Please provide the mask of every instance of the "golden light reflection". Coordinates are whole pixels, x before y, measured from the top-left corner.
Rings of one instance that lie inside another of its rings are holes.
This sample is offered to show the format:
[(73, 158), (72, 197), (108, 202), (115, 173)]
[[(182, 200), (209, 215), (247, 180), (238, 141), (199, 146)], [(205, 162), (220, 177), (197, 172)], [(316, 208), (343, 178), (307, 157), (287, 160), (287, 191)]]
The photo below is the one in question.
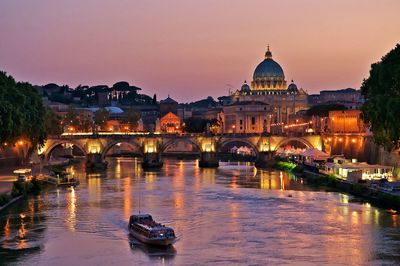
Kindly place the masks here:
[(74, 187), (71, 187), (71, 192), (67, 195), (69, 195), (68, 204), (68, 209), (67, 207), (68, 213), (67, 226), (70, 231), (74, 232), (76, 228), (76, 196)]
[(392, 226), (394, 227), (398, 227), (398, 215), (396, 214), (394, 214), (391, 216), (392, 220)]
[(8, 240), (9, 239), (11, 234), (10, 223), (10, 219), (8, 216), (6, 223), (4, 227), (4, 236), (5, 240)]
[(124, 183), (124, 188), (123, 205), (124, 215), (124, 219), (128, 220), (132, 212), (131, 205), (132, 207), (132, 191), (131, 182), (131, 178), (127, 177), (129, 178), (125, 178)]
[(145, 173), (144, 171), (144, 175), (146, 187), (147, 190), (151, 190), (155, 189), (155, 184), (157, 176), (157, 173), (155, 172), (150, 172), (146, 171)]
[(120, 158), (117, 158), (115, 168), (115, 178), (120, 179), (121, 177), (121, 162)]
[(230, 217), (234, 219), (235, 219), (239, 218), (239, 214), (238, 210), (239, 208), (238, 203), (231, 202), (229, 205), (230, 209)]
[(202, 183), (205, 184), (210, 185), (215, 183), (215, 175), (216, 169), (212, 168), (205, 168), (203, 169), (202, 170)]
[(374, 214), (374, 221), (375, 225), (380, 225), (380, 214), (379, 210), (375, 209)]
[(234, 190), (238, 188), (238, 182), (237, 184), (238, 178), (236, 175), (233, 175), (231, 181), (231, 185), (230, 187)]
[(26, 217), (27, 216), (23, 213), (20, 214), (21, 221), (20, 226), (18, 231), (18, 235), (19, 241), (17, 244), (17, 248), (20, 249), (28, 248), (27, 247), (27, 242), (25, 238), (26, 236), (27, 231), (25, 227), (25, 222), (24, 220)]
[(101, 198), (101, 180), (100, 175), (88, 175), (87, 183), (88, 185), (88, 189), (89, 199), (91, 202), (94, 201), (97, 203), (100, 202)]
[(359, 223), (359, 216), (357, 211), (352, 211), (351, 216), (351, 221), (353, 225), (358, 225)]
[(283, 178), (283, 174), (281, 170), (280, 175), (280, 190), (284, 190), (285, 188), (284, 179)]

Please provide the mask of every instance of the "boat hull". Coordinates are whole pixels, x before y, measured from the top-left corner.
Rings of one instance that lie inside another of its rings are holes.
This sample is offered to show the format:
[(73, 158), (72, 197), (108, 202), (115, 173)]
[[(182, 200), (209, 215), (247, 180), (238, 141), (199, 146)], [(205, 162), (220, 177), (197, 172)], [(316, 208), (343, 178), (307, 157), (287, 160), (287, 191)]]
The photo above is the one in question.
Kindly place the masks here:
[(149, 245), (166, 246), (171, 245), (176, 242), (176, 238), (149, 238), (143, 235), (132, 229), (130, 229), (130, 234), (135, 238), (141, 242)]

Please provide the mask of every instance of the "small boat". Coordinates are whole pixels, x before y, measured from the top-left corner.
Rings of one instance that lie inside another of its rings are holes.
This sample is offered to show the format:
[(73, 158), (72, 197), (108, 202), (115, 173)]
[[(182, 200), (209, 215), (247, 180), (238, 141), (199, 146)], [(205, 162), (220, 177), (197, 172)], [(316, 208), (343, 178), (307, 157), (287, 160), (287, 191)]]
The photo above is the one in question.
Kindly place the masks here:
[(175, 235), (174, 230), (171, 228), (161, 224), (154, 221), (151, 215), (147, 214), (139, 214), (137, 215), (131, 215), (129, 222), (129, 230), (130, 234), (138, 240), (146, 244), (152, 245), (163, 246), (167, 246), (173, 244), (177, 239)]

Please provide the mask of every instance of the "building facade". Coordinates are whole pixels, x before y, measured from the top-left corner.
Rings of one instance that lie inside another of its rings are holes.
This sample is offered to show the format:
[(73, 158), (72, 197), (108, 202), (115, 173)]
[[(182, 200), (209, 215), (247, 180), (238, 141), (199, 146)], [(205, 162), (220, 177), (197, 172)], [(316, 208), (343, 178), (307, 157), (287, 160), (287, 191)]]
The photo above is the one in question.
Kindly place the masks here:
[[(268, 47), (265, 58), (255, 69), (250, 87), (245, 80), (241, 88), (230, 95), (230, 104), (224, 103), (224, 127), (225, 132), (234, 132), (232, 131), (247, 133), (260, 133), (266, 131), (271, 132), (271, 126), (275, 126), (278, 131), (276, 133), (284, 130), (283, 125), (290, 123), (290, 118), (298, 112), (309, 109), (308, 100), (308, 95), (303, 89), (299, 89), (293, 81), (287, 87), (287, 82), (282, 68), (277, 62), (272, 59), (272, 53)], [(238, 112), (236, 115), (232, 112)], [(236, 128), (234, 131), (232, 125)], [(246, 115), (243, 112), (245, 109)]]
[(165, 99), (160, 101), (160, 115), (163, 116), (169, 113), (170, 112), (177, 115), (178, 113), (178, 102), (177, 102), (171, 98), (169, 96)]
[(366, 133), (366, 128), (361, 118), (361, 110), (344, 110), (342, 111), (330, 111), (328, 119), (328, 132), (333, 133)]
[(181, 121), (179, 117), (175, 114), (171, 112), (170, 112), (160, 118), (160, 128), (161, 132), (166, 133), (170, 133), (172, 134), (181, 132)]
[(224, 118), (222, 124), (223, 122), (224, 133), (253, 133), (270, 132), (271, 114), (270, 106), (264, 102), (254, 101), (249, 102), (245, 101), (239, 101), (232, 104), (223, 107)]

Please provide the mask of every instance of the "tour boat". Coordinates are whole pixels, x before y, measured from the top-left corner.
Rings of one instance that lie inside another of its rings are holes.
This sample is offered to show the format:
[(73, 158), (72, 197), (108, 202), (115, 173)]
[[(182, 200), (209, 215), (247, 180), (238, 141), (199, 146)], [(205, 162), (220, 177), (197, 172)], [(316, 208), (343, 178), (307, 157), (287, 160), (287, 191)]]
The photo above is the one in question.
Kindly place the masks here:
[(129, 230), (131, 235), (140, 241), (146, 244), (152, 245), (163, 246), (167, 246), (172, 244), (176, 242), (176, 237), (173, 229), (161, 224), (154, 221), (151, 215), (147, 214), (140, 214), (136, 215), (131, 215), (129, 222)]

